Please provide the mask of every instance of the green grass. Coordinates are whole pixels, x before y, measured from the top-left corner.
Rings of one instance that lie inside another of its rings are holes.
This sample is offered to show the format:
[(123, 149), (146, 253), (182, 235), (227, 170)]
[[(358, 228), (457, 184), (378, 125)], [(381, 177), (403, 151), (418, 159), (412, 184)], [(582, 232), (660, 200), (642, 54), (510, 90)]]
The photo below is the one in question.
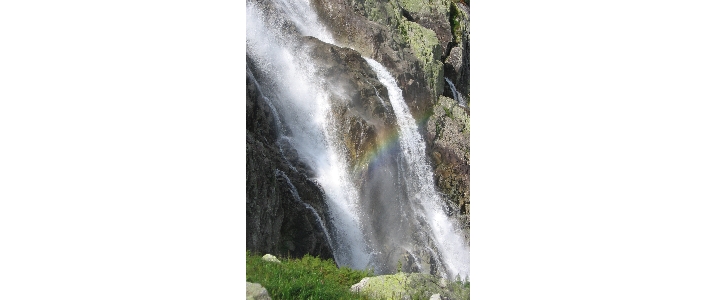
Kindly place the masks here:
[(333, 260), (325, 260), (307, 255), (300, 259), (292, 259), (280, 258), (280, 264), (263, 261), (260, 255), (253, 254), (248, 251), (246, 255), (246, 271), (247, 281), (259, 283), (266, 288), (272, 299), (367, 299), (366, 297), (351, 292), (350, 287), (365, 277), (374, 276), (372, 270), (354, 270), (347, 267), (337, 268)]

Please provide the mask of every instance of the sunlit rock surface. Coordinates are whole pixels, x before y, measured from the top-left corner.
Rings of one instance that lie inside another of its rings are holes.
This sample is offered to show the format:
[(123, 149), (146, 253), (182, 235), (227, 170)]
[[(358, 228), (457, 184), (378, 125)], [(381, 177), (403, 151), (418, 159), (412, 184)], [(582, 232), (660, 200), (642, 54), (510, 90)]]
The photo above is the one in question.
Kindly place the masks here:
[(456, 101), (441, 95), (428, 122), (429, 142), (429, 153), (435, 165), (435, 170), (434, 174), (440, 191), (448, 196), (452, 203), (457, 206), (462, 215), (467, 215), (463, 220), (468, 223), (468, 216), (470, 212), (470, 180), (469, 176), (470, 160), (470, 126), (469, 117), (465, 108), (460, 107)]
[(351, 287), (352, 291), (360, 293), (372, 299), (428, 299), (438, 293), (442, 299), (469, 299), (469, 288), (455, 283), (449, 283), (445, 280), (428, 274), (412, 273), (397, 273), (397, 274), (372, 277), (367, 277)]

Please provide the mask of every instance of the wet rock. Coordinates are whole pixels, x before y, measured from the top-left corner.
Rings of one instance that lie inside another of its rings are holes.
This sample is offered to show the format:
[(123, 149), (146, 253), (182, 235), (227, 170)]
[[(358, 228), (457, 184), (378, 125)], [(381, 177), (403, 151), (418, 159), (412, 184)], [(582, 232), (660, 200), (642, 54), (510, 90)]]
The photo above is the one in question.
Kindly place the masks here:
[[(374, 249), (389, 262), (403, 261), (405, 271), (441, 273), (443, 269), (429, 254), (413, 249), (409, 252), (397, 250), (388, 231), (416, 232), (414, 220), (407, 220), (383, 199), (398, 199), (403, 191), (396, 186), (398, 181), (382, 180), (377, 178), (399, 178), (400, 172), (396, 158), (400, 149), (397, 141), (398, 129), (386, 88), (378, 80), (362, 56), (373, 58), (383, 64), (395, 78), (427, 144), (427, 155), (431, 156), (439, 190), (448, 197), (468, 220), (468, 111), (464, 111), (465, 121), (458, 122), (450, 117), (462, 114), (439, 96), (444, 92), (444, 76), (454, 79), (458, 89), (468, 89), (468, 27), (450, 20), (461, 20), (460, 7), (447, 0), (379, 0), (312, 0), (317, 12), (332, 32), (339, 46), (327, 44), (311, 37), (302, 37), (294, 26), (277, 16), (282, 12), (269, 1), (252, 1), (266, 11), (266, 17), (291, 39), (296, 51), (308, 55), (325, 90), (331, 91), (331, 111), (334, 121), (329, 131), (341, 142), (340, 149), (348, 159), (351, 175), (365, 204), (359, 214), (372, 216), (363, 226), (370, 227), (368, 239), (377, 245), (386, 245), (385, 249)], [(308, 210), (293, 199), (292, 186), (302, 200), (316, 209), (324, 223), (331, 226), (325, 197), (315, 181), (310, 167), (304, 165), (296, 152), (282, 135), (282, 128), (261, 93), (271, 93), (272, 83), (256, 73), (258, 82), (267, 85), (262, 89), (247, 81), (247, 248), (255, 252), (272, 253), (299, 257), (307, 253), (325, 258), (331, 257), (331, 248), (316, 219)], [(396, 266), (386, 265), (380, 272), (396, 271)], [(393, 220), (392, 226), (385, 226), (386, 220)], [(248, 61), (249, 70), (254, 62)], [(417, 240), (426, 238), (417, 235)]]
[(377, 143), (398, 131), (396, 120), (389, 102), (387, 89), (378, 80), (375, 73), (358, 52), (348, 48), (344, 48), (324, 43), (312, 37), (303, 37), (310, 56), (315, 61), (315, 78), (325, 79), (325, 89), (332, 92), (332, 113), (336, 125), (335, 134), (343, 141), (343, 145), (348, 151), (348, 158), (353, 170), (357, 170), (366, 167), (368, 155), (378, 147)]
[[(441, 127), (454, 121), (438, 120), (436, 102), (440, 100), (439, 95), (451, 95), (449, 88), (444, 88), (444, 76), (450, 79), (466, 102), (470, 102), (469, 87), (469, 10), (464, 4), (446, 0), (393, 0), (381, 1), (359, 0), (312, 0), (326, 23), (334, 29), (335, 36), (339, 42), (358, 50), (363, 55), (371, 57), (382, 63), (396, 78), (414, 118), (418, 121), (421, 133), (426, 139), (439, 188), (468, 219), (469, 204), (468, 179), (468, 132), (461, 136), (461, 141), (450, 141), (458, 129), (451, 126), (439, 140), (433, 141), (441, 130), (437, 130), (437, 121)], [(435, 114), (432, 125), (424, 116)], [(465, 118), (468, 124), (468, 110)]]
[[(253, 62), (248, 61), (246, 110), (247, 114), (246, 147), (246, 219), (247, 230), (246, 239), (247, 250), (260, 253), (279, 253), (294, 257), (302, 257), (305, 253), (324, 258), (333, 258), (331, 247), (318, 221), (312, 212), (294, 199), (293, 186), (301, 200), (312, 206), (326, 223), (328, 210), (321, 190), (306, 174), (307, 167), (299, 161), (291, 161), (284, 156), (278, 142), (279, 137), (278, 124), (273, 115), (264, 91), (256, 82), (262, 82), (261, 74), (252, 71)], [(286, 179), (282, 176), (278, 176), (278, 171), (286, 175)]]
[[(423, 44), (416, 38), (413, 49), (407, 37), (407, 28), (411, 29), (412, 37), (422, 34), (431, 35), (421, 30), (421, 26), (406, 19), (402, 14), (400, 6), (395, 0), (387, 1), (327, 0), (312, 0), (314, 6), (320, 16), (327, 26), (331, 27), (335, 38), (339, 44), (349, 46), (365, 56), (376, 60), (386, 67), (396, 79), (398, 84), (402, 89), (404, 96), (413, 116), (418, 119), (422, 113), (427, 111), (437, 96), (443, 92), (443, 81), (437, 80), (444, 69), (437, 66), (442, 62), (429, 59), (434, 57), (434, 49), (441, 57), (441, 50), (438, 44), (425, 47), (428, 51), (424, 50)], [(430, 62), (428, 70), (425, 67), (426, 62)], [(404, 28), (404, 35), (399, 28)], [(406, 25), (410, 23), (415, 25)]]

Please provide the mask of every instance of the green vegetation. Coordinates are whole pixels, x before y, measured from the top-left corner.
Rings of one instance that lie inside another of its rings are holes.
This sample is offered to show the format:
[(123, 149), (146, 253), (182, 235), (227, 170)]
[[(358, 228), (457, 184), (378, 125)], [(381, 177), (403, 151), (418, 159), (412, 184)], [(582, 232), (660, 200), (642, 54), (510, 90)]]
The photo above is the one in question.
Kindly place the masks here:
[(266, 288), (272, 299), (369, 299), (364, 296), (351, 292), (350, 287), (365, 277), (374, 276), (373, 270), (354, 270), (347, 267), (337, 267), (332, 259), (325, 260), (307, 255), (300, 259), (290, 259), (280, 258), (281, 263), (273, 263), (262, 260), (262, 255), (253, 254), (248, 251), (246, 255), (246, 274), (248, 282), (259, 283)]
[(460, 9), (458, 7), (456, 3), (461, 1), (454, 1), (450, 6), (449, 15), (449, 19), (454, 42), (460, 45), (463, 41), (463, 34), (468, 30), (467, 25), (468, 16)]
[[(469, 281), (463, 281), (458, 277), (453, 281), (447, 281), (427, 274), (398, 272), (392, 275), (375, 276), (372, 270), (356, 270), (346, 267), (337, 267), (332, 259), (324, 260), (308, 255), (300, 259), (279, 258), (281, 264), (262, 260), (262, 255), (252, 253), (246, 251), (246, 281), (261, 284), (268, 292), (272, 299), (393, 299), (407, 296), (412, 299), (426, 299), (435, 293), (448, 294), (455, 299), (469, 299)], [(350, 291), (351, 286), (359, 282), (366, 277), (372, 277), (362, 293), (355, 293)]]

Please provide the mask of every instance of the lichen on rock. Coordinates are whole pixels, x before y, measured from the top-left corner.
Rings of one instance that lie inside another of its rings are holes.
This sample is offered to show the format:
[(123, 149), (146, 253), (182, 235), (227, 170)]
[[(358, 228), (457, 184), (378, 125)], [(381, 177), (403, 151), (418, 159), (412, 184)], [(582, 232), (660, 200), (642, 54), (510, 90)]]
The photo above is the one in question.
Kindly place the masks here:
[(403, 273), (401, 272), (396, 274), (371, 277), (367, 277), (351, 287), (351, 291), (359, 293), (371, 299), (427, 299), (435, 294), (439, 294), (444, 299), (469, 299), (469, 289), (458, 283), (448, 284), (440, 278), (432, 275), (419, 273)]
[(438, 39), (435, 32), (416, 23), (403, 19), (400, 23), (400, 30), (402, 34), (418, 59), (424, 71), (426, 79), (431, 89), (434, 93), (433, 97), (437, 97), (444, 91), (443, 79), (444, 75), (443, 66), (441, 59), (442, 54)]
[(468, 222), (470, 213), (469, 206), (470, 197), (469, 193), (470, 143), (470, 124), (468, 111), (457, 104), (455, 100), (440, 95), (438, 102), (433, 106), (433, 113), (427, 124), (429, 140), (429, 152), (435, 166), (435, 177), (440, 191), (448, 197), (465, 217), (461, 218)]

